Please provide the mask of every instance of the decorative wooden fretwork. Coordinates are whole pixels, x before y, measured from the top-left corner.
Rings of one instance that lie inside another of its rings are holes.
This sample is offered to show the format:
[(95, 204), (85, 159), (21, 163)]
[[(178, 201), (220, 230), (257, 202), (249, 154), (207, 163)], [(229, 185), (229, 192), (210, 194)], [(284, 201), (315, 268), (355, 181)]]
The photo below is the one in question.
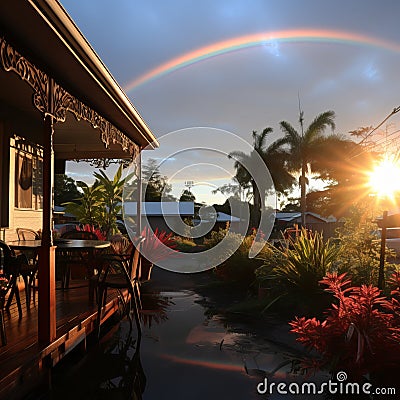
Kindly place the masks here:
[(85, 162), (92, 166), (96, 168), (104, 169), (104, 170), (108, 168), (110, 165), (114, 164), (118, 164), (123, 166), (123, 168), (127, 168), (131, 166), (132, 164), (132, 159), (120, 159), (100, 158), (102, 159), (96, 158), (98, 159), (78, 159), (73, 161), (78, 162)]
[(88, 122), (96, 129), (100, 130), (100, 138), (107, 149), (111, 143), (120, 145), (124, 151), (128, 153), (130, 157), (135, 158), (139, 151), (139, 147), (123, 133), (107, 120), (85, 104), (69, 93), (49, 76), (38, 68), (18, 52), (2, 37), (0, 37), (0, 66), (6, 71), (11, 71), (15, 73), (23, 80), (30, 85), (33, 90), (33, 105), (45, 116), (50, 115), (55, 122), (65, 122), (66, 118), (66, 112), (70, 111), (78, 121), (83, 120)]

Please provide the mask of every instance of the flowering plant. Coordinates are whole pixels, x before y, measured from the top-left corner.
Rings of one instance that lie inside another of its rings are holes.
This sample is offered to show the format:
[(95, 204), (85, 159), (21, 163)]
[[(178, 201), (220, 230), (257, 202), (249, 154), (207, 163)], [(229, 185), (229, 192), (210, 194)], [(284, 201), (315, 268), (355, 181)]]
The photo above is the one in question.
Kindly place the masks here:
[(106, 240), (106, 236), (102, 230), (94, 226), (89, 224), (85, 224), (82, 228), (78, 226), (77, 225), (76, 230), (80, 231), (84, 231), (93, 233), (97, 236), (98, 240)]
[(297, 334), (297, 340), (311, 350), (316, 351), (319, 355), (319, 359), (311, 362), (306, 361), (305, 365), (321, 368), (329, 368), (332, 372), (345, 371), (351, 374), (353, 379), (360, 380), (367, 375), (380, 381), (392, 379), (396, 376), (391, 373), (397, 370), (400, 360), (400, 273), (398, 272), (392, 276), (391, 283), (395, 285), (391, 299), (382, 296), (379, 289), (371, 285), (362, 285), (358, 287), (351, 287), (351, 280), (346, 278), (346, 274), (337, 275), (337, 273), (328, 274), (320, 283), (327, 285), (326, 291), (333, 293), (337, 301), (327, 312), (327, 317), (322, 321), (315, 318), (296, 317), (290, 324), (293, 332)]
[(177, 245), (175, 241), (172, 233), (167, 234), (166, 231), (159, 231), (157, 227), (154, 233), (149, 227), (145, 227), (142, 231), (141, 236), (146, 238), (145, 239), (141, 246), (142, 253), (145, 257), (151, 255), (151, 260), (155, 263), (168, 257), (172, 257), (177, 256), (175, 249), (177, 249)]

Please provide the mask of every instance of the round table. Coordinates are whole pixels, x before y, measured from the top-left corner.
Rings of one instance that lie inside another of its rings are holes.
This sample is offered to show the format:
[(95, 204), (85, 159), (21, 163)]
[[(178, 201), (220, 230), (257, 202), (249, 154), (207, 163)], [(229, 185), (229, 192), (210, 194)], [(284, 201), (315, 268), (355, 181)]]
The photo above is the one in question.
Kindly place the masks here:
[[(98, 249), (102, 249), (110, 247), (111, 243), (109, 241), (95, 240), (69, 239), (55, 239), (53, 242), (54, 246), (61, 250), (83, 250)], [(17, 241), (11, 241), (6, 243), (13, 249), (16, 250), (30, 250), (41, 247), (41, 240), (19, 240)]]
[[(62, 267), (62, 289), (67, 289), (69, 286), (69, 280), (70, 270), (67, 266), (69, 261), (66, 256), (72, 253), (82, 255), (82, 264), (83, 264), (90, 269), (91, 263), (94, 259), (94, 250), (103, 250), (109, 248), (111, 244), (110, 241), (78, 239), (56, 239), (52, 242), (56, 248), (56, 252), (60, 259), (57, 263)], [(11, 249), (22, 251), (27, 250), (37, 250), (41, 245), (41, 240), (20, 240), (7, 242)], [(88, 254), (87, 261), (83, 257), (84, 252)]]

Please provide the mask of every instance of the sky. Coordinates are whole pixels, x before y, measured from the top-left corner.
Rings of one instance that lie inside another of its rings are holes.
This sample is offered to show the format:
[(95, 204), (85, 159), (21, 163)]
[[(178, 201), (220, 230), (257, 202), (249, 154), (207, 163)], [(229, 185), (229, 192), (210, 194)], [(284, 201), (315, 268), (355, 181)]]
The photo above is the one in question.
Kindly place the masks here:
[[(286, 120), (298, 129), (299, 98), (304, 115), (304, 122), (306, 126), (320, 113), (329, 110), (336, 111), (336, 133), (345, 135), (358, 127), (378, 125), (394, 108), (400, 105), (400, 32), (398, 18), (400, 14), (400, 2), (396, 0), (339, 0), (335, 1), (311, 0), (204, 0), (200, 1), (180, 0), (120, 0), (112, 2), (104, 0), (61, 0), (62, 4), (123, 89), (157, 138), (176, 131), (193, 138), (195, 145), (202, 140), (202, 133), (195, 127), (207, 127), (226, 132), (226, 142), (231, 133), (251, 143), (251, 131), (261, 132), (265, 127), (273, 127), (271, 141), (281, 136), (279, 121)], [(185, 180), (208, 181), (207, 185), (199, 185), (192, 188), (199, 200), (209, 198), (209, 191), (230, 178), (233, 172), (229, 171), (222, 177), (218, 174), (213, 178), (198, 166), (196, 170), (188, 170), (188, 175), (180, 174), (180, 182), (174, 190), (181, 191)], [(375, 139), (382, 142), (385, 133), (390, 136), (390, 146), (396, 146), (396, 130), (400, 129), (400, 115), (396, 114), (373, 135)], [(69, 165), (68, 172), (76, 179), (86, 172), (83, 164)], [(146, 152), (146, 157), (161, 159), (165, 156), (156, 152)], [(208, 160), (207, 152), (202, 160)]]

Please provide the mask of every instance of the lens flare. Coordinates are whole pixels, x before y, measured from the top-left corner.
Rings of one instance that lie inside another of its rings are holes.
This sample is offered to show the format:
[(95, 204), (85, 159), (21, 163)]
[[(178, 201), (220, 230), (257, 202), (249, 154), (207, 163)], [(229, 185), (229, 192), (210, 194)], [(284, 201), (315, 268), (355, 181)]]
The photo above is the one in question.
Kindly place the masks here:
[(369, 174), (369, 185), (372, 190), (376, 195), (380, 197), (385, 197), (394, 200), (395, 196), (400, 190), (400, 166), (398, 158), (389, 157), (385, 157), (380, 163), (376, 164), (373, 170)]

